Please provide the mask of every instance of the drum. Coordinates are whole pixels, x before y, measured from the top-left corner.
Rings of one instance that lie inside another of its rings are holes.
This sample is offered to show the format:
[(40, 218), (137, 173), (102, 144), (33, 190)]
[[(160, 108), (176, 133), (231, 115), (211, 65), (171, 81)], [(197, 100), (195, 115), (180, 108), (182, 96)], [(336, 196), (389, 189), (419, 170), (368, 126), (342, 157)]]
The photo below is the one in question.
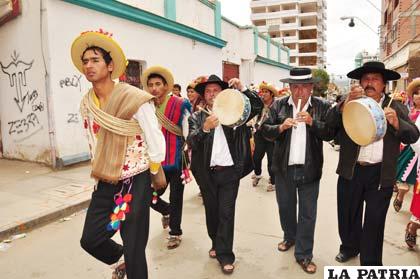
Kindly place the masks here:
[(251, 111), (251, 105), (249, 100), (247, 96), (238, 91), (234, 89), (225, 89), (217, 95), (214, 101), (213, 107), (213, 111), (218, 118), (220, 123), (225, 126), (234, 127), (243, 125), (248, 119), (250, 115)]
[(353, 100), (346, 104), (343, 111), (343, 124), (346, 132), (355, 143), (361, 146), (365, 146), (370, 144), (383, 138), (387, 129), (387, 123), (384, 112), (380, 105), (373, 99), (368, 97), (364, 97), (359, 99)]

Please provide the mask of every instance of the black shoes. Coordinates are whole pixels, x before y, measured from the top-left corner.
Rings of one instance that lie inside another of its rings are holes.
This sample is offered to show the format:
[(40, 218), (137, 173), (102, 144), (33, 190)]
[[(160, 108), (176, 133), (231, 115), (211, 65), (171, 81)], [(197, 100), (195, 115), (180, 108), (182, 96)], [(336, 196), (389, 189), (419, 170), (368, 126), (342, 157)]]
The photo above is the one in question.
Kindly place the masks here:
[(335, 259), (337, 262), (344, 263), (357, 256), (357, 254), (355, 255), (348, 255), (341, 252), (340, 252), (336, 255)]

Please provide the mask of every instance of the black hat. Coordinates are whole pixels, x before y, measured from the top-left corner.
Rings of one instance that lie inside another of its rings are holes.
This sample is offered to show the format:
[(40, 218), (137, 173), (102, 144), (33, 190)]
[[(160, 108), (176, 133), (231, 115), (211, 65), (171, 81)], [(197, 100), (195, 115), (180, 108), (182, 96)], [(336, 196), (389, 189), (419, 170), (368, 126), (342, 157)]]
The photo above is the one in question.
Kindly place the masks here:
[(201, 82), (195, 86), (194, 90), (200, 94), (200, 95), (204, 95), (204, 92), (207, 85), (213, 83), (219, 84), (221, 86), (222, 90), (226, 89), (229, 87), (227, 82), (225, 82), (215, 75), (210, 75), (206, 81)]
[(379, 73), (383, 75), (384, 81), (393, 80), (397, 80), (401, 78), (400, 74), (397, 72), (392, 70), (386, 69), (384, 63), (376, 61), (370, 61), (365, 63), (364, 62), (363, 66), (356, 69), (352, 71), (347, 74), (347, 77), (353, 79), (360, 80), (364, 74), (371, 73)]
[(290, 71), (290, 77), (285, 79), (281, 79), (280, 81), (285, 83), (294, 84), (301, 84), (314, 83), (315, 79), (312, 77), (312, 73), (311, 69), (307, 68), (292, 68)]

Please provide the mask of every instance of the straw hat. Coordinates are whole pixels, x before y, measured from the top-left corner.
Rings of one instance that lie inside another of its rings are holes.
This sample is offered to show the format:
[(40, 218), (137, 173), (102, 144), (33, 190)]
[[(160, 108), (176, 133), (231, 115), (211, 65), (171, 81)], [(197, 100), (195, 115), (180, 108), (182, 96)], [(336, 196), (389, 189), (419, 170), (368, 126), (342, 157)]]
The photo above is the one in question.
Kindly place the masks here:
[(420, 87), (420, 78), (415, 78), (417, 79), (412, 80), (412, 82), (410, 82), (407, 88), (407, 92), (408, 96), (412, 97), (413, 94), (417, 87)]
[(264, 81), (262, 81), (259, 86), (259, 91), (263, 90), (261, 89), (266, 89), (270, 91), (273, 95), (277, 97), (278, 95), (278, 90), (271, 84)]
[(143, 86), (144, 90), (148, 91), (148, 89), (147, 85), (148, 79), (151, 74), (157, 74), (163, 77), (167, 83), (168, 87), (167, 93), (172, 91), (174, 84), (174, 78), (171, 72), (166, 68), (162, 66), (157, 65), (148, 68), (144, 71), (141, 77), (141, 82)]
[(114, 66), (114, 69), (111, 75), (111, 79), (116, 79), (120, 77), (125, 71), (128, 62), (123, 51), (119, 45), (112, 37), (112, 33), (105, 32), (101, 29), (98, 31), (87, 31), (80, 34), (73, 42), (71, 48), (71, 56), (73, 63), (78, 70), (83, 74), (83, 69), (82, 56), (86, 48), (94, 46), (99, 47), (110, 53)]

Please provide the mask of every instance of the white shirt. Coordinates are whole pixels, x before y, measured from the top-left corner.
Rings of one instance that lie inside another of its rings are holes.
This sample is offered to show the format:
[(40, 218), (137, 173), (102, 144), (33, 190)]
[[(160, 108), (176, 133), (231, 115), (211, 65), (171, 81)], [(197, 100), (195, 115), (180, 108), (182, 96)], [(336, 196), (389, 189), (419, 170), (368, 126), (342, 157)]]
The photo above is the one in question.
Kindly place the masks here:
[[(361, 162), (365, 162), (373, 164), (382, 162), (383, 156), (383, 139), (380, 140), (372, 143), (366, 146), (361, 147), (357, 161)], [(383, 95), (379, 103), (380, 107), (382, 104), (385, 98), (385, 95)]]
[[(300, 165), (305, 163), (306, 141), (306, 123), (302, 122), (298, 122), (297, 126), (292, 128), (292, 133), (291, 137), (290, 146), (289, 160), (288, 165)], [(298, 112), (296, 107), (291, 96), (289, 96), (288, 104), (293, 106), (293, 118), (296, 118)], [(311, 98), (310, 96), (305, 106), (300, 111), (306, 111), (311, 103)]]
[(219, 166), (231, 166), (234, 164), (232, 158), (225, 135), (223, 129), (221, 125), (220, 125), (215, 128), (214, 135), (212, 150), (211, 158), (210, 163), (210, 167)]
[(150, 115), (155, 115), (155, 105), (148, 102), (140, 106), (137, 112), (132, 117), (137, 120), (143, 131), (148, 148), (148, 154), (151, 161), (156, 162), (161, 162), (165, 160), (165, 154), (166, 146), (165, 139), (159, 127), (158, 121), (156, 117), (150, 117)]

